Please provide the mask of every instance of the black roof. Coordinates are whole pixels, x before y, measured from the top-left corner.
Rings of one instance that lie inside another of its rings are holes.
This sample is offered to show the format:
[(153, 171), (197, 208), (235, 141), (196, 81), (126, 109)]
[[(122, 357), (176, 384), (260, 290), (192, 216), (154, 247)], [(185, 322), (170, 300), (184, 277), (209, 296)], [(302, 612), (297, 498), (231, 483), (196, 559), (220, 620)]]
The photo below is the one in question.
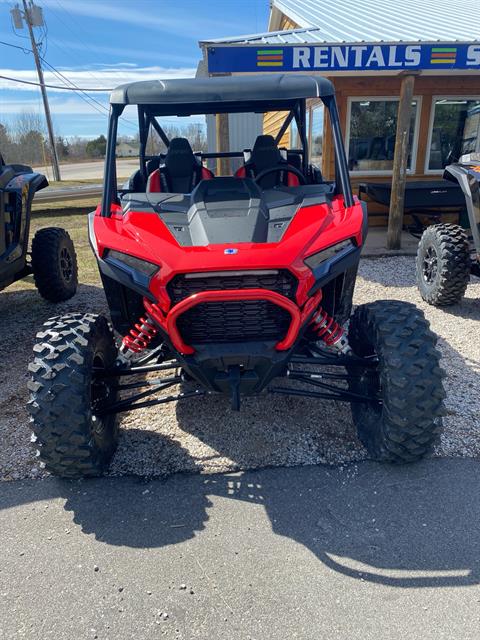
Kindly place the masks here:
[[(207, 78), (177, 79), (146, 81), (136, 82), (122, 85), (113, 90), (110, 97), (110, 103), (120, 105), (140, 104), (145, 106), (152, 105), (152, 111), (164, 113), (175, 113), (179, 111), (191, 113), (213, 113), (223, 111), (260, 110), (272, 108), (272, 103), (281, 103), (274, 106), (285, 106), (299, 99), (318, 97), (326, 97), (334, 95), (334, 88), (330, 81), (320, 76), (275, 74), (257, 74), (248, 76), (230, 76)], [(224, 109), (219, 109), (219, 104), (224, 104)]]

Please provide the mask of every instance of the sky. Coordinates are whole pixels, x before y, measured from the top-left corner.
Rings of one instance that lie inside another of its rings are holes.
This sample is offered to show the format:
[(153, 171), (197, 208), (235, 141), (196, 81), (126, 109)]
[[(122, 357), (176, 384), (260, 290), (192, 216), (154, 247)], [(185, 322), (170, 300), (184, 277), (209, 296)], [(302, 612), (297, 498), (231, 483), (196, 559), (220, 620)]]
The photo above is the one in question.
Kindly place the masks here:
[[(35, 29), (36, 40), (41, 42), (42, 57), (59, 72), (80, 87), (109, 89), (126, 82), (153, 79), (193, 77), (202, 54), (197, 41), (202, 40), (262, 32), (267, 30), (269, 8), (267, 0), (148, 0), (35, 0), (42, 8), (47, 29)], [(56, 134), (69, 138), (76, 136), (95, 137), (107, 131), (108, 91), (89, 93), (100, 105), (72, 91), (47, 90)], [(39, 88), (0, 79), (0, 123), (10, 125), (20, 112), (43, 113)], [(32, 53), (0, 44), (0, 75), (38, 82)], [(9, 12), (17, 4), (8, 0), (0, 0), (0, 41), (31, 49), (27, 29), (14, 30)], [(135, 114), (126, 113), (118, 133), (132, 136), (136, 131)], [(56, 85), (63, 84), (63, 80), (44, 63), (45, 82)], [(168, 119), (169, 124), (178, 124), (178, 119)]]

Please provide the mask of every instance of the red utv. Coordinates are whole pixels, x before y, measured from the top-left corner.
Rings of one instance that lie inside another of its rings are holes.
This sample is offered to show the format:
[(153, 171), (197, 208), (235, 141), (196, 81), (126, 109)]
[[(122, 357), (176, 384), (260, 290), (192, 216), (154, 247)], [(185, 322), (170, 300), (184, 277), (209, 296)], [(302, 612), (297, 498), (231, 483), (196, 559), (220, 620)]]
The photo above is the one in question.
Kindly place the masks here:
[[(112, 94), (102, 203), (89, 219), (90, 242), (95, 253), (110, 310), (111, 322), (95, 313), (71, 314), (48, 321), (38, 336), (32, 365), (30, 412), (40, 457), (50, 472), (66, 477), (99, 475), (106, 469), (117, 445), (117, 414), (174, 401), (192, 401), (214, 392), (229, 396), (233, 410), (238, 410), (243, 396), (272, 393), (349, 402), (360, 438), (373, 458), (395, 462), (416, 461), (429, 451), (440, 427), (444, 393), (436, 340), (421, 312), (410, 303), (384, 301), (358, 306), (351, 317), (353, 292), (358, 264), (367, 229), (367, 210), (352, 195), (333, 86), (321, 77), (272, 75), (265, 76), (140, 82), (119, 87)], [(184, 138), (168, 139), (159, 122), (163, 116), (253, 112), (288, 111), (277, 138), (260, 135), (247, 152), (194, 153)], [(328, 113), (336, 154), (336, 175), (333, 181), (324, 180), (318, 167), (310, 165), (306, 128), (306, 99), (320, 97)], [(140, 137), (140, 167), (126, 185), (117, 187), (115, 153), (118, 120), (127, 105), (137, 105)], [(243, 161), (236, 175), (217, 177), (203, 165), (207, 159), (223, 156)], [(164, 156), (146, 156), (147, 141), (153, 129), (169, 148)], [(279, 140), (294, 120), (298, 132), (299, 148), (278, 149)]]

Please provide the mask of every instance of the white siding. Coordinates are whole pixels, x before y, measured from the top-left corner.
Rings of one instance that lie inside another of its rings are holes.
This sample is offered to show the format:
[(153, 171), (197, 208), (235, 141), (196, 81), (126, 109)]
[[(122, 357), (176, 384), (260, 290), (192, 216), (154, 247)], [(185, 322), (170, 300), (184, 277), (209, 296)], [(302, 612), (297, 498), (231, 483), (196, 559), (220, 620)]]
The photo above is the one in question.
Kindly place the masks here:
[[(257, 114), (243, 113), (241, 114), (229, 114), (229, 129), (230, 151), (242, 151), (243, 149), (252, 147), (257, 136), (262, 134), (263, 124), (263, 118), (262, 114)], [(207, 136), (208, 152), (216, 152), (216, 140), (215, 119), (215, 115), (206, 115), (207, 127)], [(241, 159), (231, 159), (232, 172), (236, 170), (242, 162)], [(215, 170), (215, 160), (208, 162), (209, 169)]]

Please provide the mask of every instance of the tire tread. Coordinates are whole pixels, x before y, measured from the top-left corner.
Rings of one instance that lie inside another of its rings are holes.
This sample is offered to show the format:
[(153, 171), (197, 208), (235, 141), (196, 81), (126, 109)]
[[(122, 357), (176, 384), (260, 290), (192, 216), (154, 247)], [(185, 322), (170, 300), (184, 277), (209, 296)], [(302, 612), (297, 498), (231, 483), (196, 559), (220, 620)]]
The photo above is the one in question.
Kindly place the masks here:
[[(446, 306), (458, 303), (464, 295), (470, 278), (471, 263), (468, 238), (463, 228), (457, 225), (449, 224), (439, 224), (428, 227), (423, 234), (418, 247), (416, 263), (416, 273), (417, 283), (421, 296), (426, 302), (435, 306)], [(426, 285), (423, 278), (423, 256), (427, 248), (433, 244), (436, 248), (439, 262), (439, 272), (435, 283), (431, 286)]]
[(98, 476), (104, 472), (116, 447), (117, 431), (114, 425), (112, 431), (112, 441), (106, 449), (100, 449), (91, 436), (90, 427), (96, 419), (92, 414), (90, 403), (90, 379), (93, 362), (93, 345), (97, 339), (109, 341), (113, 350), (110, 355), (113, 359), (115, 350), (112, 332), (105, 317), (94, 314), (71, 313), (49, 319), (38, 333), (34, 347), (34, 360), (29, 366), (30, 378), (28, 385), (31, 394), (28, 406), (33, 429), (32, 441), (37, 445), (37, 454), (49, 472), (62, 477)]
[(371, 455), (378, 460), (401, 463), (419, 460), (430, 452), (441, 430), (441, 419), (445, 394), (443, 386), (444, 373), (440, 366), (440, 354), (436, 347), (436, 338), (422, 312), (411, 303), (390, 300), (374, 302), (357, 307), (350, 321), (350, 344), (358, 355), (371, 355), (373, 346), (379, 360), (383, 404), (380, 415), (367, 405), (352, 404), (352, 413), (359, 437)]
[[(76, 255), (73, 243), (67, 231), (57, 227), (49, 227), (38, 230), (32, 241), (32, 267), (35, 284), (41, 296), (47, 300), (56, 303), (70, 299), (75, 294), (78, 283), (78, 272)], [(66, 244), (70, 252), (73, 262), (73, 276), (71, 282), (65, 282), (60, 267), (58, 256), (63, 242)]]

